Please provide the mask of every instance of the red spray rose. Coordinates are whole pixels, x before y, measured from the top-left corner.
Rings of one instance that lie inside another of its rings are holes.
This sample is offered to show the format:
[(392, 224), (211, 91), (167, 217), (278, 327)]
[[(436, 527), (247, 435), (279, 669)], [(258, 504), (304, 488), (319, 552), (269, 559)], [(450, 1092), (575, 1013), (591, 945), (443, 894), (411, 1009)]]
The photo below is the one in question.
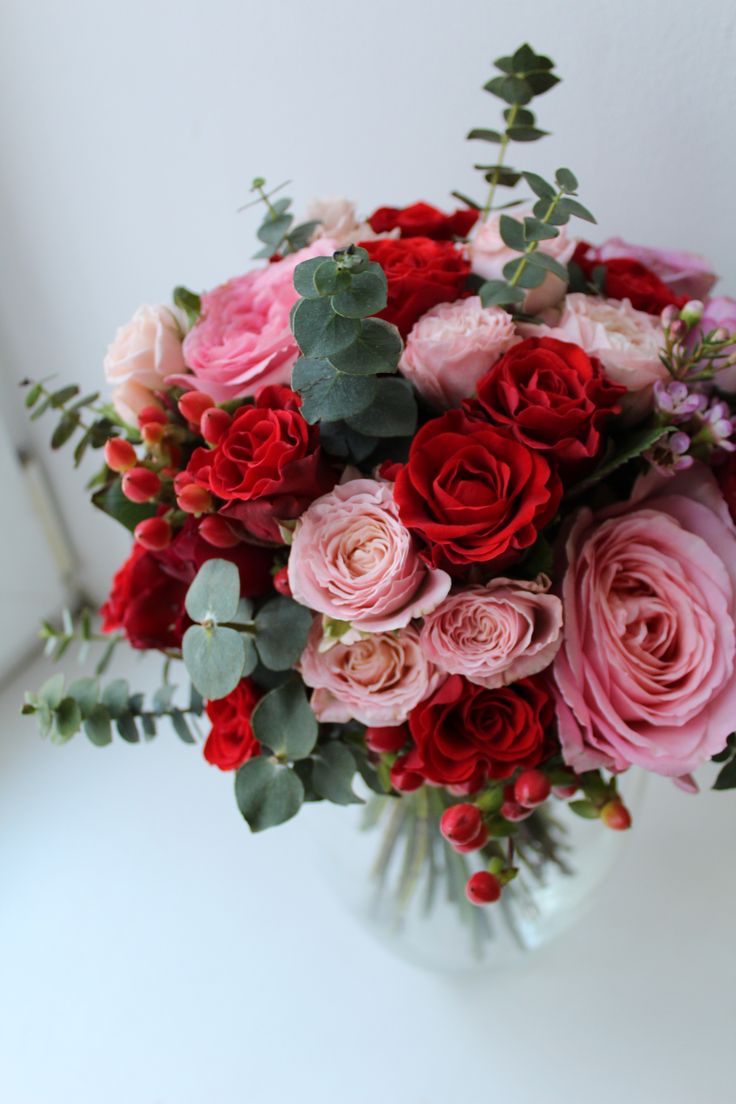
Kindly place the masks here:
[(414, 708), (409, 717), (409, 726), (415, 745), (406, 757), (406, 769), (422, 776), (426, 781), (443, 786), (457, 786), (469, 794), (481, 788), (487, 779), (503, 779), (511, 776), (518, 767), (533, 767), (548, 755), (546, 731), (553, 719), (554, 708), (548, 688), (539, 677), (524, 679), (512, 685), (490, 690), (477, 686), (459, 675), (452, 675), (429, 697)]
[(250, 758), (260, 753), (260, 746), (253, 733), (251, 722), (252, 713), (262, 695), (260, 689), (249, 679), (245, 677), (227, 697), (206, 703), (206, 713), (213, 725), (204, 746), (204, 756), (207, 761), (225, 771), (237, 769)]
[(443, 302), (452, 302), (464, 294), (470, 266), (462, 250), (450, 242), (434, 241), (427, 237), (413, 237), (398, 240), (380, 239), (360, 243), (369, 253), (371, 260), (380, 263), (386, 275), (388, 286), (387, 307), (377, 316), (397, 326), (402, 336), (406, 337), (417, 319), (432, 307)]
[(162, 649), (180, 646), (186, 619), (184, 601), (188, 584), (168, 574), (164, 567), (169, 548), (159, 553), (147, 551), (136, 542), (129, 558), (115, 574), (110, 594), (100, 612), (103, 618), (103, 631), (110, 632), (122, 629), (131, 647), (141, 649)]
[(589, 243), (579, 241), (572, 259), (582, 270), (585, 277), (590, 280), (595, 269), (604, 269), (603, 291), (607, 297), (619, 300), (629, 299), (633, 307), (644, 312), (657, 315), (668, 305), (683, 307), (689, 297), (676, 294), (649, 268), (641, 262), (632, 258), (620, 257), (601, 262), (590, 255), (592, 248)]
[(466, 238), (479, 216), (479, 212), (469, 208), (457, 210), (449, 215), (424, 202), (419, 202), (404, 208), (380, 207), (367, 219), (374, 233), (386, 233), (398, 228), (402, 238), (423, 237), (435, 240), (451, 240), (455, 238)]
[(621, 412), (618, 402), (625, 389), (607, 380), (597, 359), (589, 357), (579, 346), (547, 337), (527, 339), (505, 353), (477, 384), (477, 401), (468, 403), (468, 409), (483, 414), (495, 424), (507, 427), (517, 440), (554, 458), (567, 473), (576, 470), (598, 455), (603, 443), (601, 427), (609, 415)]
[(509, 430), (468, 418), (464, 412), (455, 410), (426, 423), (414, 437), (407, 462), (395, 478), (394, 493), (402, 522), (426, 543), (425, 556), (432, 564), (458, 576), (468, 564), (492, 563), (497, 570), (511, 562), (536, 541), (538, 533), (555, 515), (561, 492), (561, 482), (542, 455), (516, 440)]

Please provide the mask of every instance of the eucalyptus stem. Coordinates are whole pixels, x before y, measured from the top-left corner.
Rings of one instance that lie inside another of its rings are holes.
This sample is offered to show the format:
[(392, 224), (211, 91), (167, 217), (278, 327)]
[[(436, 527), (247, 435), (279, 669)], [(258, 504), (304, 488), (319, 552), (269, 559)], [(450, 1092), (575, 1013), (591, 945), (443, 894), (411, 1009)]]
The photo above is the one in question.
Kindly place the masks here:
[(482, 214), (483, 222), (487, 221), (492, 211), (492, 204), (498, 187), (506, 153), (510, 142), (509, 129), (514, 125), (519, 108), (519, 104), (513, 104), (509, 110), (506, 128), (500, 142), (499, 154), (490, 185), (489, 193)]
[[(529, 258), (537, 251), (539, 244), (539, 240), (533, 240), (528, 243), (520, 259), (520, 261), (513, 275), (508, 281), (509, 287), (516, 287), (528, 263)], [(554, 212), (565, 193), (560, 189), (550, 201), (548, 208), (544, 215), (540, 220), (542, 224), (547, 225)]]

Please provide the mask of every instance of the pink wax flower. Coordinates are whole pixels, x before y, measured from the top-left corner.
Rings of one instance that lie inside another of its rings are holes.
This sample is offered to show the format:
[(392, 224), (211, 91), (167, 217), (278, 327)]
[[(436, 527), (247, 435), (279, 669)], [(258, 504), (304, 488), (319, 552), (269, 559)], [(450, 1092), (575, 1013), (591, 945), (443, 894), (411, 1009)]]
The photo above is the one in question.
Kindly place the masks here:
[(724, 748), (736, 716), (736, 530), (711, 472), (699, 463), (666, 479), (653, 471), (640, 479), (630, 502), (593, 514), (586, 508), (578, 514), (566, 540), (567, 566), (562, 589), (566, 637), (554, 663), (559, 733), (566, 762), (578, 772), (603, 766), (620, 772), (633, 764), (666, 776), (683, 776)]
[(614, 237), (597, 246), (590, 246), (588, 256), (598, 264), (617, 258), (627, 258), (636, 260), (645, 265), (652, 271), (677, 295), (685, 295), (697, 299), (704, 299), (717, 280), (708, 263), (702, 256), (685, 251), (661, 249), (631, 244), (618, 237)]

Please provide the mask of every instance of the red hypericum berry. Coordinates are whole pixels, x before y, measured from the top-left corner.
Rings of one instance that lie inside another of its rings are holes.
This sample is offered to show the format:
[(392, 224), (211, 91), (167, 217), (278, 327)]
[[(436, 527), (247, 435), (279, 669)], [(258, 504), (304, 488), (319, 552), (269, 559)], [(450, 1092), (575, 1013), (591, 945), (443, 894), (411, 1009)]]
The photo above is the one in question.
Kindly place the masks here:
[(395, 789), (401, 792), (410, 792), (416, 790), (422, 786), (424, 781), (423, 777), (418, 773), (414, 771), (406, 769), (406, 756), (399, 756), (395, 761), (390, 771), (390, 779), (392, 784)]
[(166, 430), (166, 423), (162, 423), (157, 421), (150, 421), (141, 426), (141, 435), (145, 443), (150, 446), (156, 446), (161, 442)]
[(189, 514), (198, 515), (209, 512), (213, 506), (213, 500), (209, 491), (195, 483), (191, 483), (177, 492), (177, 504), (181, 510)]
[(367, 727), (365, 733), (365, 741), (368, 749), (378, 754), (398, 752), (408, 741), (408, 732), (405, 725), (387, 727)]
[(197, 391), (190, 391), (183, 395), (178, 402), (178, 409), (182, 416), (195, 428), (199, 426), (200, 420), (204, 412), (215, 405), (213, 399), (208, 395), (203, 392)]
[(224, 549), (234, 547), (241, 542), (239, 538), (225, 519), (216, 514), (212, 514), (202, 518), (199, 527), (199, 534), (206, 542), (215, 547)]
[(138, 460), (133, 446), (125, 439), (118, 437), (113, 437), (106, 441), (104, 449), (105, 460), (109, 468), (113, 471), (121, 473), (133, 467)]
[(154, 517), (143, 520), (135, 527), (134, 534), (136, 540), (142, 547), (149, 551), (159, 551), (165, 548), (170, 544), (172, 537), (171, 525), (162, 517)]
[(568, 785), (552, 786), (552, 793), (557, 799), (566, 800), (572, 797), (577, 792), (578, 788), (577, 784), (572, 783)]
[(157, 423), (165, 425), (168, 420), (166, 413), (162, 408), (156, 405), (148, 405), (138, 412), (138, 423), (141, 428), (150, 423)]
[(277, 570), (273, 576), (273, 585), (275, 590), (280, 594), (284, 596), (291, 597), (292, 593), (288, 575), (288, 568), (285, 566)]
[(149, 501), (157, 496), (161, 487), (160, 479), (156, 472), (140, 467), (133, 467), (124, 473), (122, 479), (122, 491), (126, 498), (136, 503), (141, 503)]
[(502, 889), (501, 884), (497, 877), (487, 871), (478, 871), (469, 878), (466, 884), (466, 895), (468, 900), (475, 905), (484, 905), (496, 902), (501, 896)]
[(601, 810), (601, 819), (608, 828), (615, 830), (626, 830), (631, 826), (632, 820), (629, 811), (620, 799), (616, 798), (606, 803)]
[(506, 801), (501, 805), (500, 813), (507, 821), (514, 822), (524, 820), (532, 814), (533, 810), (514, 801)]
[(479, 832), (474, 838), (464, 845), (453, 843), (451, 845), (453, 849), (460, 853), (469, 853), (481, 849), (488, 842), (489, 836), (489, 831), (483, 823)]
[(209, 443), (214, 445), (218, 443), (221, 438), (226, 432), (232, 421), (231, 415), (226, 411), (217, 407), (212, 406), (204, 412), (200, 420), (200, 431), (204, 439)]
[(482, 813), (477, 806), (469, 803), (462, 803), (450, 807), (443, 812), (440, 821), (440, 830), (443, 836), (452, 844), (466, 845), (477, 837), (483, 825)]
[(521, 772), (514, 785), (514, 799), (518, 804), (528, 807), (534, 807), (546, 801), (551, 791), (551, 785), (549, 780), (543, 772), (537, 769), (529, 769)]

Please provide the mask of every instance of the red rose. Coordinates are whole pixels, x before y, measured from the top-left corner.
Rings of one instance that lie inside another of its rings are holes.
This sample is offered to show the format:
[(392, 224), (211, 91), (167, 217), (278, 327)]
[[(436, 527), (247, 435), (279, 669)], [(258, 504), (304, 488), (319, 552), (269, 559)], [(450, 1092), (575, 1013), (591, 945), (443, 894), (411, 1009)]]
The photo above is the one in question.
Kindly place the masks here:
[(449, 215), (422, 201), (404, 208), (382, 207), (378, 209), (369, 217), (368, 222), (375, 233), (385, 233), (398, 228), (402, 238), (424, 237), (436, 240), (451, 240), (455, 238), (466, 238), (479, 216), (479, 211), (468, 208), (457, 210)]
[(454, 410), (426, 423), (417, 433), (411, 445), (408, 461), (398, 473), (393, 490), (402, 522), (426, 543), (425, 557), (434, 565), (460, 575), (464, 566), (475, 563), (492, 564), (497, 569), (506, 565), (534, 543), (540, 530), (554, 517), (561, 494), (561, 483), (543, 456), (517, 440), (508, 430), (468, 418), (463, 411)]
[(207, 761), (225, 771), (237, 769), (254, 756), (260, 754), (260, 746), (253, 733), (250, 721), (254, 709), (262, 695), (258, 687), (249, 679), (245, 677), (226, 698), (207, 702), (206, 713), (213, 725), (204, 746), (204, 756)]
[(620, 412), (618, 401), (626, 389), (606, 380), (598, 359), (590, 357), (577, 345), (546, 337), (525, 340), (513, 347), (499, 359), (477, 384), (477, 399), (466, 404), (470, 412), (481, 412), (495, 424), (507, 427), (518, 440), (556, 460), (564, 471), (575, 471), (598, 455), (603, 444), (602, 425), (609, 416)]
[(318, 428), (308, 424), (298, 409), (298, 397), (286, 387), (268, 387), (259, 392), (255, 404), (242, 407), (214, 448), (198, 448), (192, 455), (187, 470), (197, 483), (228, 504), (219, 511), (224, 517), (236, 519), (258, 539), (281, 541), (277, 521), (297, 518), (311, 501), (330, 490), (336, 481), (336, 475), (320, 449)]
[(534, 767), (549, 754), (546, 732), (553, 719), (554, 709), (551, 696), (543, 680), (538, 677), (527, 678), (511, 685), (490, 690), (477, 686), (459, 675), (452, 675), (428, 698), (415, 707), (409, 715), (409, 726), (415, 745), (406, 757), (406, 769), (420, 774), (426, 781), (443, 786), (459, 786), (470, 794), (481, 788), (487, 779), (509, 778), (518, 767)]
[(629, 299), (633, 307), (644, 312), (657, 315), (669, 304), (681, 308), (688, 300), (688, 296), (678, 296), (650, 269), (638, 260), (622, 257), (600, 262), (588, 254), (592, 248), (587, 242), (579, 242), (572, 259), (582, 270), (585, 278), (591, 280), (594, 269), (604, 269), (603, 292), (607, 297), (619, 300)]
[(243, 597), (254, 598), (265, 594), (272, 589), (272, 579), (273, 549), (243, 541), (231, 547), (225, 548), (214, 546), (199, 535), (197, 522), (193, 519), (188, 519), (171, 544), (161, 554), (165, 572), (186, 582), (187, 586), (192, 582), (199, 569), (206, 561), (214, 558), (228, 560), (238, 567), (240, 578), (240, 592)]
[(179, 647), (186, 620), (184, 601), (188, 585), (164, 570), (164, 553), (155, 553), (144, 550), (141, 545), (135, 544), (129, 558), (115, 574), (110, 595), (100, 611), (103, 618), (103, 632), (111, 632), (122, 629), (131, 647), (139, 649), (162, 649)]
[(361, 246), (368, 251), (371, 260), (378, 262), (384, 270), (388, 285), (387, 307), (377, 316), (397, 326), (403, 338), (407, 335), (418, 318), (438, 303), (454, 301), (464, 294), (470, 266), (461, 249), (450, 242), (434, 241), (427, 237), (413, 237), (398, 240), (384, 239), (361, 242)]

